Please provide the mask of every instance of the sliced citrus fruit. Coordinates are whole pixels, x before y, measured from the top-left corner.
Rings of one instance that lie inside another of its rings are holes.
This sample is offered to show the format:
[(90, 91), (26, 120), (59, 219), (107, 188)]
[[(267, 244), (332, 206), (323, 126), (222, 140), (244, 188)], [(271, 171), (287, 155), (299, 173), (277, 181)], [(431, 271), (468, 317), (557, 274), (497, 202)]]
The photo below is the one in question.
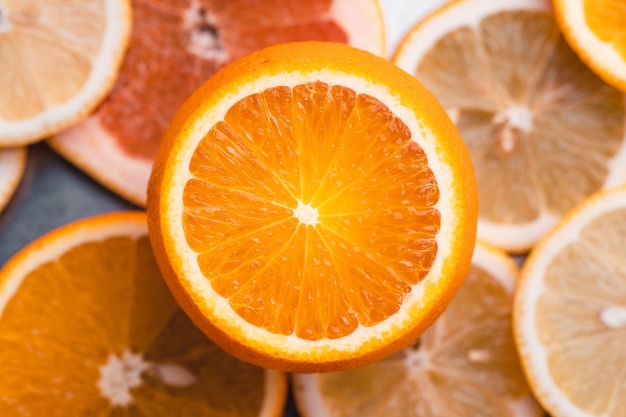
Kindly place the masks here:
[(0, 212), (2, 211), (16, 190), (19, 184), (24, 172), (26, 164), (27, 154), (25, 147), (16, 147), (12, 148), (0, 148)]
[(225, 64), (249, 52), (272, 44), (300, 40), (322, 40), (343, 42), (383, 55), (386, 47), (383, 17), (378, 0), (312, 0), (305, 2), (298, 0), (202, 0), (167, 4), (144, 0), (136, 0), (134, 4), (134, 29), (130, 48), (115, 89), (101, 107), (86, 121), (56, 137), (50, 142), (52, 147), (67, 159), (119, 195), (140, 206), (145, 206), (147, 185), (156, 151), (165, 130), (179, 106), (204, 81)]
[(394, 62), (417, 77), (442, 103), (455, 122), (472, 156), (476, 171), (480, 202), (478, 237), (512, 252), (524, 253), (569, 209), (593, 192), (626, 182), (625, 109), (624, 94), (606, 84), (582, 63), (563, 38), (552, 14), (549, 0), (457, 0), (439, 9), (420, 22), (407, 34), (394, 54)]
[(0, 0), (0, 61), (2, 65), (0, 78), (0, 146), (15, 146), (34, 142), (56, 133), (86, 117), (108, 93), (113, 86), (130, 38), (131, 26), (131, 8), (129, 0), (96, 0), (92, 1), (72, 0)]
[(414, 344), (372, 365), (353, 370), (321, 374), (295, 374), (293, 379), (296, 404), (304, 417), (385, 416), (422, 417), (445, 416), (536, 417), (543, 413), (530, 391), (519, 363), (511, 329), (511, 314), (513, 295), (519, 271), (518, 267), (506, 253), (492, 246), (479, 243), (476, 247), (468, 274), (459, 292), (443, 314)]
[(183, 106), (167, 132), (156, 159), (148, 195), (149, 230), (157, 258), (173, 293), (199, 327), (235, 356), (267, 367), (310, 371), (353, 367), (375, 360), (415, 339), (440, 313), (458, 289), (468, 267), (475, 237), (476, 191), (470, 158), (456, 129), (439, 103), (411, 76), (383, 58), (337, 42), (293, 42), (252, 53), (212, 76)]
[(626, 187), (596, 193), (570, 211), (533, 249), (524, 265), (516, 293), (513, 318), (515, 337), (524, 370), (538, 399), (553, 417), (597, 417), (602, 416), (625, 417), (624, 400), (626, 393), (626, 279)]
[(121, 212), (90, 217), (56, 229), (27, 246), (7, 262), (0, 272), (0, 414), (4, 416), (141, 416), (281, 416), (286, 396), (286, 377), (277, 371), (267, 371), (232, 358), (205, 337), (190, 321), (173, 299), (158, 270), (148, 241), (145, 212)]
[(622, 0), (553, 0), (555, 14), (560, 27), (566, 39), (577, 54), (596, 74), (608, 83), (623, 91), (626, 91), (626, 3)]

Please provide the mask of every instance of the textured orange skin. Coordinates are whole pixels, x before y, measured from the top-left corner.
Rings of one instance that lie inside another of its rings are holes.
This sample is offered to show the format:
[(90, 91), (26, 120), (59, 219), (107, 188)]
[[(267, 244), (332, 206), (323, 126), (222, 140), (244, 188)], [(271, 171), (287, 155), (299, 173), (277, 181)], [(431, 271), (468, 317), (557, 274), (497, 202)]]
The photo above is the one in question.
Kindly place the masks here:
[[(112, 212), (96, 215), (89, 218), (76, 220), (58, 227), (33, 241), (9, 259), (0, 269), (0, 291), (5, 291), (11, 277), (23, 274), (25, 266), (35, 268), (40, 265), (32, 264), (32, 258), (37, 252), (50, 250), (54, 250), (57, 242), (61, 244), (68, 239), (77, 240), (76, 235), (83, 235), (86, 242), (94, 237), (90, 234), (97, 230), (107, 229), (107, 225), (120, 222), (140, 224), (146, 224), (146, 212), (138, 210)], [(288, 393), (288, 379), (285, 373), (276, 373), (274, 379), (275, 385), (269, 399), (271, 406), (267, 408), (272, 412), (261, 417), (278, 417), (282, 416)]]
[(565, 19), (565, 14), (564, 9), (569, 6), (567, 4), (572, 0), (552, 0), (555, 17), (558, 25), (563, 33), (563, 35), (568, 43), (578, 56), (588, 67), (608, 84), (622, 91), (626, 92), (626, 78), (617, 76), (614, 72), (594, 56), (594, 51), (588, 50), (580, 45), (575, 34), (576, 28), (572, 27), (569, 22)]
[[(203, 332), (228, 352), (240, 359), (263, 367), (294, 372), (325, 372), (357, 367), (372, 363), (401, 349), (419, 337), (445, 309), (460, 286), (468, 270), (475, 242), (477, 217), (477, 194), (473, 166), (467, 150), (458, 132), (437, 100), (413, 77), (386, 60), (343, 44), (324, 42), (295, 42), (270, 47), (245, 56), (218, 72), (203, 84), (182, 106), (167, 131), (156, 158), (148, 190), (147, 212), (149, 233), (156, 259), (171, 290), (183, 309)], [(194, 299), (194, 289), (186, 287), (179, 277), (180, 259), (176, 259), (171, 238), (164, 235), (168, 222), (165, 205), (183, 203), (168, 201), (168, 182), (178, 174), (170, 169), (169, 161), (178, 158), (178, 153), (195, 120), (238, 86), (265, 75), (321, 70), (354, 75), (377, 84), (382, 84), (406, 106), (415, 112), (415, 117), (431, 129), (452, 171), (457, 193), (453, 211), (460, 225), (452, 239), (451, 256), (446, 259), (440, 278), (426, 287), (422, 303), (428, 306), (412, 317), (411, 325), (386, 340), (372, 340), (351, 352), (332, 351), (312, 352), (301, 352), (297, 355), (286, 355), (267, 346), (249, 340), (245, 341), (217, 326), (199, 304), (208, 300)]]

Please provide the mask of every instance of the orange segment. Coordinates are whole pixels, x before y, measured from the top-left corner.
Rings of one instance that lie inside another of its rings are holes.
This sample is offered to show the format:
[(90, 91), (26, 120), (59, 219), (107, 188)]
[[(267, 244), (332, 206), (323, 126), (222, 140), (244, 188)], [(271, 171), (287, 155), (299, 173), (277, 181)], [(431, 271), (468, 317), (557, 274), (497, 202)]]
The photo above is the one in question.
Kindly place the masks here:
[(585, 20), (590, 30), (601, 40), (610, 44), (618, 51), (624, 61), (626, 61), (626, 5), (623, 1), (617, 0), (603, 0), (599, 5), (597, 1), (583, 0), (583, 12), (585, 16)]
[(323, 370), (357, 366), (394, 351), (427, 327), (452, 297), (469, 262), (475, 232), (476, 198), (471, 163), (453, 125), (435, 99), (414, 79), (385, 60), (344, 44), (323, 42), (296, 42), (268, 48), (244, 57), (220, 71), (190, 97), (169, 129), (155, 164), (149, 190), (150, 235), (168, 283), (188, 313), (205, 332), (234, 355), (257, 364), (289, 370)]
[[(215, 125), (200, 143), (190, 162), (190, 172), (194, 177), (185, 188), (183, 223), (190, 248), (199, 253), (201, 270), (241, 316), (257, 326), (264, 327), (264, 323), (284, 329), (283, 335), (295, 331), (299, 337), (316, 340), (326, 337), (342, 337), (354, 331), (357, 324), (370, 326), (390, 316), (398, 310), (406, 293), (426, 275), (436, 256), (436, 236), (439, 229), (438, 188), (423, 151), (411, 138), (408, 128), (379, 100), (344, 87), (315, 82), (311, 84), (272, 88), (245, 98), (230, 108), (223, 121)], [(284, 304), (305, 306), (317, 294), (330, 294), (337, 299), (327, 304), (316, 303), (299, 315), (279, 314)], [(314, 283), (289, 274), (291, 267), (286, 260), (301, 259), (301, 269), (321, 278)], [(368, 292), (361, 291), (355, 284), (355, 277), (371, 276)], [(290, 284), (259, 288), (250, 282), (277, 280)], [(332, 114), (338, 109), (349, 116), (335, 121)], [(353, 324), (340, 331), (336, 317)], [(296, 141), (275, 141), (284, 132)], [(364, 144), (353, 139), (359, 137), (372, 138)], [(283, 127), (276, 126), (274, 120), (282, 117)], [(406, 223), (415, 225), (406, 231)]]
[(440, 8), (413, 27), (400, 44), (393, 57), (396, 64), (415, 75), (442, 103), (455, 122), (472, 156), (480, 192), (478, 237), (512, 252), (525, 252), (554, 224), (563, 213), (594, 192), (626, 181), (626, 171), (622, 168), (626, 156), (625, 103), (623, 93), (607, 84), (590, 70), (571, 49), (561, 32), (546, 0), (486, 2), (479, 0), (456, 0)]
[(7, 263), (0, 272), (0, 400), (0, 415), (48, 416), (52, 408), (57, 415), (132, 416), (166, 416), (173, 415), (216, 416), (277, 416), (281, 414), (286, 392), (284, 375), (254, 367), (232, 358), (211, 342), (193, 325), (174, 300), (161, 277), (146, 234), (145, 214), (137, 212), (125, 212), (89, 218), (57, 229), (28, 246)]
[(556, 17), (565, 38), (572, 48), (585, 63), (601, 78), (606, 82), (622, 91), (626, 91), (626, 5), (620, 0), (599, 0), (595, 1), (583, 0), (552, 0)]
[(513, 294), (519, 270), (507, 254), (480, 242), (475, 249), (471, 266), (462, 287), (445, 311), (419, 339), (401, 351), (371, 365), (348, 371), (311, 374), (294, 374), (294, 396), (301, 415), (308, 417), (390, 416), (406, 417), (461, 416), (536, 417), (542, 413), (530, 391), (519, 363), (511, 329), (511, 311)]
[[(154, 156), (166, 128), (183, 101), (206, 79), (220, 68), (247, 53), (273, 44), (291, 41), (312, 40), (333, 41), (352, 44), (381, 55), (385, 54), (385, 39), (382, 16), (378, 0), (365, 0), (356, 4), (349, 0), (318, 0), (303, 2), (295, 0), (237, 0), (233, 1), (215, 0), (164, 2), (138, 0), (133, 2), (134, 22), (132, 39), (119, 79), (113, 92), (88, 121), (54, 138), (51, 143), (56, 150), (107, 186), (136, 204), (145, 205), (145, 192)], [(111, 173), (110, 165), (117, 165), (120, 174)], [(94, 149), (98, 150), (98, 159), (93, 158)]]

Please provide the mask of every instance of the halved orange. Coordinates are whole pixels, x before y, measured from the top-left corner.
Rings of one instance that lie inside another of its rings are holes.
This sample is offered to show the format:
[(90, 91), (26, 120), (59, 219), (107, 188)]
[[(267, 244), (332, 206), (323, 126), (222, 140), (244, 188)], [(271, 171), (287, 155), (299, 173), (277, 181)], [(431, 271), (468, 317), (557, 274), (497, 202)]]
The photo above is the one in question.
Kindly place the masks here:
[(163, 281), (153, 256), (147, 234), (145, 212), (119, 212), (83, 219), (56, 229), (28, 245), (6, 263), (0, 271), (0, 415), (41, 417), (58, 416), (144, 416), (281, 417), (286, 397), (286, 379), (284, 374), (259, 368), (232, 358), (203, 335), (180, 309)]
[(561, 220), (533, 249), (524, 265), (515, 297), (513, 320), (515, 338), (525, 373), (538, 399), (553, 417), (625, 417), (624, 400), (626, 393), (626, 254), (626, 187), (620, 187), (594, 194), (568, 212)]
[(394, 54), (393, 62), (415, 75), (441, 102), (453, 118), (469, 150), (475, 165), (480, 201), (478, 237), (512, 252), (525, 253), (569, 209), (595, 191), (626, 183), (626, 111), (624, 94), (601, 80), (574, 53), (559, 30), (549, 0), (455, 0), (438, 9), (417, 24), (405, 37)]
[(0, 147), (23, 145), (35, 142), (57, 133), (86, 117), (111, 90), (118, 74), (130, 37), (132, 18), (130, 0), (27, 0), (0, 0)]
[(626, 3), (622, 0), (553, 0), (556, 17), (564, 36), (572, 48), (587, 65), (600, 77), (608, 83), (623, 91), (626, 91)]
[(2, 211), (16, 190), (22, 177), (26, 166), (27, 152), (25, 147), (15, 147), (13, 148), (0, 148), (0, 212)]
[(139, 206), (145, 206), (147, 186), (155, 154), (165, 130), (178, 108), (189, 95), (217, 70), (233, 60), (251, 51), (277, 43), (302, 40), (321, 40), (343, 42), (384, 56), (386, 48), (384, 22), (378, 0), (307, 0), (231, 0), (165, 1), (136, 0), (133, 4), (135, 18), (131, 44), (116, 87), (108, 98), (91, 117), (77, 126), (53, 138), (49, 143), (56, 151), (111, 190)]
[(462, 282), (474, 247), (477, 201), (472, 164), (458, 132), (438, 102), (411, 76), (383, 58), (344, 44), (328, 42), (293, 42), (270, 47), (244, 57), (211, 77), (182, 107), (167, 132), (156, 159), (148, 195), (149, 231), (158, 262), (175, 296), (194, 322), (220, 345), (235, 356), (266, 367), (288, 370), (317, 371), (353, 367), (374, 361), (414, 340), (444, 309)]
[(458, 293), (446, 310), (422, 336), (409, 347), (372, 365), (353, 370), (315, 374), (295, 374), (293, 378), (296, 404), (304, 417), (349, 417), (368, 416), (411, 417), (468, 416), (501, 417), (538, 417), (543, 413), (530, 391), (519, 363), (511, 328), (511, 315), (513, 296), (519, 269), (507, 253), (478, 241), (467, 277)]

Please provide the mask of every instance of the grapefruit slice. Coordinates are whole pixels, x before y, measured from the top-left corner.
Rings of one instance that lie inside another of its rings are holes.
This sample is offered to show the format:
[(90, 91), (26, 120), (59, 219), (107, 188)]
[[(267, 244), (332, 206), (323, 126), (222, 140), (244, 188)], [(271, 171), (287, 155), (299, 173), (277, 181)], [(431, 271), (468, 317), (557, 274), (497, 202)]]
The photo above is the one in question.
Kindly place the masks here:
[(303, 2), (299, 0), (205, 0), (178, 2), (158, 2), (146, 0), (136, 0), (134, 4), (134, 27), (130, 47), (117, 84), (109, 97), (92, 116), (82, 123), (52, 139), (49, 144), (60, 154), (110, 189), (139, 206), (145, 206), (147, 185), (155, 153), (165, 130), (179, 106), (199, 85), (217, 70), (233, 60), (249, 52), (276, 43), (301, 40), (322, 40), (343, 42), (381, 55), (385, 54), (385, 35), (382, 13), (377, 0), (314, 0)]

